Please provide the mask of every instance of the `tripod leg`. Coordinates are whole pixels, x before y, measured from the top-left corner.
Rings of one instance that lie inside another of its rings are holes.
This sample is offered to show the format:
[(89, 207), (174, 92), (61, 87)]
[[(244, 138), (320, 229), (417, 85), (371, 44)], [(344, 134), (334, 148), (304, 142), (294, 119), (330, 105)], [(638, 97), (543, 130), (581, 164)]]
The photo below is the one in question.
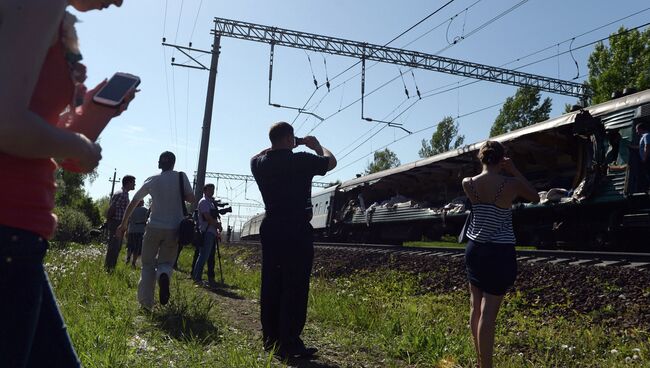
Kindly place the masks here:
[(219, 241), (217, 241), (216, 244), (217, 257), (218, 257), (220, 273), (221, 281), (222, 284), (224, 284), (223, 272), (221, 259), (219, 247)]

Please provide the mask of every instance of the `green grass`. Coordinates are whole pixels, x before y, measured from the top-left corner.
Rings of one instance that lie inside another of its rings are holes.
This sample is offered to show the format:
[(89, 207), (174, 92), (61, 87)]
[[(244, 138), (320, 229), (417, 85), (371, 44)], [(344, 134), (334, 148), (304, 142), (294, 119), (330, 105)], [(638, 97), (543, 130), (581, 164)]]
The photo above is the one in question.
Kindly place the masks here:
[[(172, 282), (172, 297), (169, 304), (150, 313), (140, 310), (135, 295), (139, 273), (121, 265), (110, 276), (102, 271), (103, 251), (98, 247), (73, 246), (63, 250), (51, 249), (46, 262), (48, 270), (76, 349), (85, 367), (266, 367), (280, 365), (261, 351), (260, 343), (251, 337), (251, 331), (240, 331), (232, 327), (216, 303), (201, 289), (193, 287), (184, 274), (177, 273)], [(384, 270), (358, 273), (349, 277), (334, 279), (312, 278), (307, 325), (303, 335), (309, 343), (336, 354), (341, 366), (400, 367), (475, 367), (475, 358), (468, 325), (468, 294), (466, 290), (437, 295), (420, 291), (418, 276), (396, 271)], [(548, 318), (549, 313), (526, 300), (521, 294), (515, 293), (508, 296), (498, 318), (495, 362), (497, 367), (650, 367), (650, 333), (639, 329), (614, 330), (594, 323), (590, 315)], [(245, 249), (224, 247), (222, 251), (225, 281), (241, 296), (258, 299), (260, 278), (259, 267), (247, 267)], [(184, 252), (180, 266), (187, 270), (191, 253)], [(608, 313), (606, 307), (598, 313)]]
[[(152, 313), (141, 310), (135, 296), (140, 272), (120, 264), (111, 275), (103, 271), (103, 247), (74, 245), (63, 249), (51, 249), (46, 260), (46, 266), (76, 350), (85, 367), (198, 367), (203, 366), (226, 367), (267, 367), (280, 365), (262, 352), (260, 343), (251, 338), (251, 334), (229, 328), (228, 321), (224, 320), (218, 306), (200, 289), (194, 288), (185, 275), (176, 273), (172, 283), (172, 298), (166, 307), (156, 307)], [(189, 265), (191, 254), (184, 254), (182, 264)]]

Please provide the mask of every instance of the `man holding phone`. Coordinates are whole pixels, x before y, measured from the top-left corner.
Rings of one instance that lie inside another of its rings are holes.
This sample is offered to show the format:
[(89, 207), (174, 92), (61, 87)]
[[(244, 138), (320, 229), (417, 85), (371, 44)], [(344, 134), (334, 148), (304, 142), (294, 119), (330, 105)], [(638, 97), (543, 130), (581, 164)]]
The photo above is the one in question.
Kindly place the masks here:
[[(269, 136), (272, 146), (251, 158), (251, 169), (264, 199), (266, 214), (260, 229), (262, 248), (262, 279), (260, 304), (264, 346), (266, 350), (277, 349), (277, 354), (284, 358), (301, 357), (311, 357), (317, 349), (306, 347), (300, 338), (306, 319), (310, 275), (313, 261), (313, 229), (310, 224), (312, 215), (311, 192), (311, 182), (314, 175), (323, 175), (336, 166), (336, 160), (333, 154), (321, 145), (315, 137), (295, 138), (292, 126), (285, 122), (279, 122), (270, 127)], [(300, 144), (312, 149), (316, 154), (291, 151)]]

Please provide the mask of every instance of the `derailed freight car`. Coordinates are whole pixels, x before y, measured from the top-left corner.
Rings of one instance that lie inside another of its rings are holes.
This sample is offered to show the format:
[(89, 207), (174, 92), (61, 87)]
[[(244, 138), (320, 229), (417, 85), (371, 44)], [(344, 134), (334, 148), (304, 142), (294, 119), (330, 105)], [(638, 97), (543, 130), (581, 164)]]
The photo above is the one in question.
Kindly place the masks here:
[[(517, 204), (513, 206), (513, 220), (518, 243), (551, 247), (563, 243), (597, 248), (606, 246), (619, 247), (629, 244), (650, 243), (650, 200), (646, 188), (637, 187), (640, 165), (638, 152), (629, 147), (639, 141), (634, 130), (636, 124), (650, 121), (650, 89), (574, 112), (499, 136), (491, 138), (504, 144), (515, 164), (542, 194), (543, 201), (538, 204)], [(458, 234), (466, 217), (469, 203), (462, 190), (461, 178), (478, 173), (481, 168), (476, 156), (482, 141), (462, 148), (403, 165), (399, 167), (350, 180), (312, 196), (314, 215), (312, 222), (317, 237), (339, 241), (381, 243), (400, 243), (407, 240), (438, 239), (445, 234)], [(614, 130), (621, 134), (618, 149), (608, 139)]]

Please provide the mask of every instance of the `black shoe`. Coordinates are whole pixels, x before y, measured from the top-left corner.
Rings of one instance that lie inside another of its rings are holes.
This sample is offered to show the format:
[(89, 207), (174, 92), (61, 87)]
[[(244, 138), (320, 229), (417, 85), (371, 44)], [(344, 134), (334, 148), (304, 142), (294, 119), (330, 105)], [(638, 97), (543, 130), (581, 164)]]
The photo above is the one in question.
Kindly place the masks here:
[(167, 274), (163, 273), (159, 276), (158, 285), (159, 283), (159, 298), (161, 305), (165, 305), (168, 303), (170, 295), (169, 286), (169, 277)]
[(317, 348), (312, 347), (308, 348), (304, 347), (297, 349), (285, 349), (281, 348), (277, 350), (275, 354), (280, 358), (284, 360), (291, 359), (312, 359), (318, 350)]

